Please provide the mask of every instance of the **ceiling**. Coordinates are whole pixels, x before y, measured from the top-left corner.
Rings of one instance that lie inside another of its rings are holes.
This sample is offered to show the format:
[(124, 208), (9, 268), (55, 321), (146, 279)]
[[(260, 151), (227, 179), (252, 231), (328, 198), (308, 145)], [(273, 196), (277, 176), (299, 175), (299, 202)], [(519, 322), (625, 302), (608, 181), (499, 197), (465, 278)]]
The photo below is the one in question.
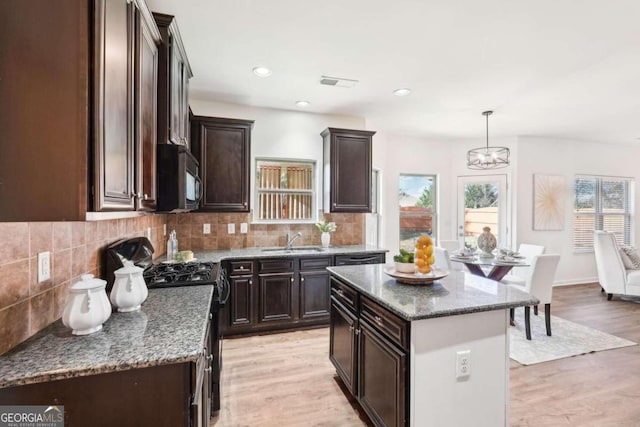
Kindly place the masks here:
[[(362, 116), (372, 121), (377, 130), (435, 138), (484, 137), (485, 120), (480, 112), (490, 109), (495, 111), (489, 122), (490, 136), (533, 135), (640, 144), (640, 0), (393, 0), (146, 0), (151, 10), (176, 15), (194, 75), (190, 85), (192, 98), (300, 111), (294, 101), (306, 100), (311, 103), (304, 111)], [(354, 88), (329, 87), (318, 84), (322, 75), (359, 80)], [(254, 66), (268, 66), (274, 73), (265, 79), (251, 73)], [(393, 89), (408, 87), (413, 92), (404, 98), (392, 95)]]

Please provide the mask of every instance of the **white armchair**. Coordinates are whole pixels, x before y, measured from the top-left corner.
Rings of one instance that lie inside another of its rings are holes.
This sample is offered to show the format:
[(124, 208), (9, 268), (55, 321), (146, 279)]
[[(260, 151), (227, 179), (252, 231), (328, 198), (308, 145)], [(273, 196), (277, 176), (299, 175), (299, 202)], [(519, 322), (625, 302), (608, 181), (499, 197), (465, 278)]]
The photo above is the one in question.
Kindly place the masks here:
[(640, 270), (629, 270), (625, 269), (614, 234), (606, 231), (595, 231), (594, 240), (594, 247), (596, 264), (598, 275), (598, 279), (603, 291), (607, 293), (608, 300), (612, 299), (613, 294), (640, 296)]

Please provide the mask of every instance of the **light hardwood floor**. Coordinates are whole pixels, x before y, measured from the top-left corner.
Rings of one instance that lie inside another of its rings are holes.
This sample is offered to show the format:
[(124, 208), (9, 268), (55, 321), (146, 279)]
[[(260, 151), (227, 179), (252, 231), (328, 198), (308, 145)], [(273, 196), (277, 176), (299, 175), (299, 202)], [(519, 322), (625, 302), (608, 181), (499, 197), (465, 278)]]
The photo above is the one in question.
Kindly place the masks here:
[[(328, 328), (224, 340), (223, 347), (222, 408), (216, 417), (212, 419), (211, 426), (362, 426), (370, 425), (356, 403), (347, 398), (348, 393), (343, 389), (328, 358)], [(528, 366), (522, 366), (512, 361), (510, 372), (510, 426), (640, 426), (640, 345), (599, 352)], [(605, 295), (599, 292), (599, 286), (594, 284), (555, 288), (552, 309), (554, 315), (640, 343), (640, 302), (623, 301), (615, 297), (613, 301), (607, 301)]]

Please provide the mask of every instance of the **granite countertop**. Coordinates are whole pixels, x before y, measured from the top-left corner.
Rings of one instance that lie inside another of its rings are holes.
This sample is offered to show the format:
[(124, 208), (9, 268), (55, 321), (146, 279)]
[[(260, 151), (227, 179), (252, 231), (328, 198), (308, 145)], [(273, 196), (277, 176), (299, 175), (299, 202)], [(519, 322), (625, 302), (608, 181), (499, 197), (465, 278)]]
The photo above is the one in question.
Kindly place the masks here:
[(84, 336), (75, 336), (59, 320), (0, 357), (0, 388), (40, 382), (176, 363), (195, 361), (203, 352), (213, 290), (213, 286), (204, 285), (161, 289), (150, 289), (149, 294), (140, 311), (128, 313), (113, 313), (99, 332)]
[(256, 247), (239, 249), (204, 251), (195, 251), (194, 256), (199, 261), (220, 262), (224, 260), (254, 258), (277, 258), (297, 256), (316, 256), (339, 255), (362, 254), (376, 252), (388, 252), (388, 250), (376, 246), (368, 245), (356, 245), (332, 246), (318, 250), (313, 248), (321, 248), (318, 246), (299, 246), (293, 245), (294, 250), (289, 251), (281, 250), (270, 250), (275, 248), (264, 248)]
[(372, 299), (407, 321), (487, 311), (507, 309), (540, 303), (538, 299), (526, 293), (492, 280), (461, 271), (452, 271), (448, 276), (429, 285), (412, 285), (402, 284), (384, 273), (384, 264), (327, 267), (331, 274), (343, 280), (346, 284)]

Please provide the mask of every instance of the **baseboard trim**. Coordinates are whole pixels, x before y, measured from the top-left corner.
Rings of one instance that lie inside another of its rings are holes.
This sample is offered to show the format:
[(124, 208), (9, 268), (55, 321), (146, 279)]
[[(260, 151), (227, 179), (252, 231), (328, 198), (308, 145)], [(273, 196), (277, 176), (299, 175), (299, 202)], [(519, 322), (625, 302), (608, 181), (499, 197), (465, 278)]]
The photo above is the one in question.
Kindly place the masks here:
[(595, 277), (591, 277), (575, 279), (571, 279), (558, 281), (554, 282), (554, 287), (565, 286), (575, 285), (579, 284), (583, 284), (598, 283), (598, 278), (596, 275)]

